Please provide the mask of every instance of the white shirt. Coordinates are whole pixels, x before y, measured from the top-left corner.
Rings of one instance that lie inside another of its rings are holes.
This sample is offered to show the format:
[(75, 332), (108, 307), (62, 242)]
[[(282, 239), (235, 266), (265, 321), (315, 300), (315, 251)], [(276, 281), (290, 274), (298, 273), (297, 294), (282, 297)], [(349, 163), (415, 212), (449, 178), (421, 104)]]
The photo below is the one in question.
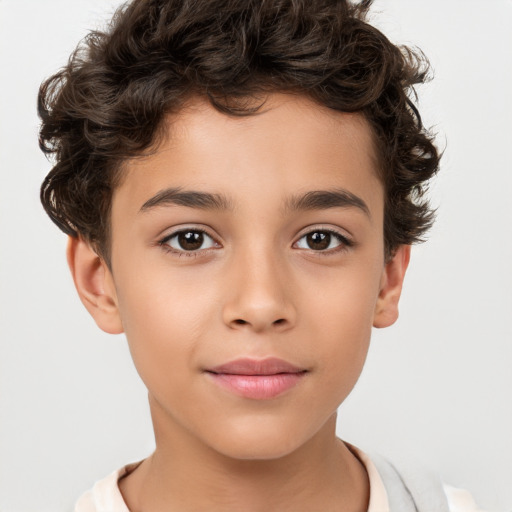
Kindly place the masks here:
[[(134, 463), (126, 466), (114, 472), (104, 479), (97, 482), (90, 491), (86, 492), (78, 501), (75, 507), (75, 512), (130, 512), (121, 494), (118, 484), (119, 479), (134, 470), (141, 463)], [(368, 475), (370, 486), (370, 494), (368, 512), (390, 512), (387, 493), (382, 480), (376, 468), (370, 458), (364, 452), (351, 446), (365, 467)], [(450, 512), (485, 512), (478, 508), (469, 492), (444, 485), (444, 490), (447, 496)]]

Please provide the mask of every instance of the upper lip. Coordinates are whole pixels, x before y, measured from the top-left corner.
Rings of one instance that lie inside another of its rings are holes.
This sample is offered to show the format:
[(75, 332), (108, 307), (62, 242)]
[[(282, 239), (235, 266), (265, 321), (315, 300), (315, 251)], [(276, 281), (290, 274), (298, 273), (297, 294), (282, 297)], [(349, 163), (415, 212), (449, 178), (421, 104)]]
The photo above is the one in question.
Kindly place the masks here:
[(305, 372), (306, 369), (298, 367), (284, 360), (277, 358), (269, 358), (261, 360), (246, 358), (241, 358), (205, 370), (211, 373), (222, 374), (245, 375), (270, 375), (286, 373), (298, 373)]

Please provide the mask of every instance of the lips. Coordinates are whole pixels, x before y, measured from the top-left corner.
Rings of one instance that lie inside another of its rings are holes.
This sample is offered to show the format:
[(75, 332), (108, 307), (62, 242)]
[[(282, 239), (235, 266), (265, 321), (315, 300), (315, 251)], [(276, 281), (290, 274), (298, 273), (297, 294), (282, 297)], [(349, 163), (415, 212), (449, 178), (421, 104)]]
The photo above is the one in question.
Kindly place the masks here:
[(275, 358), (269, 358), (264, 360), (244, 359), (238, 359), (206, 370), (207, 375), (218, 385), (226, 390), (247, 398), (259, 400), (272, 399), (295, 387), (306, 375), (307, 371), (283, 360)]

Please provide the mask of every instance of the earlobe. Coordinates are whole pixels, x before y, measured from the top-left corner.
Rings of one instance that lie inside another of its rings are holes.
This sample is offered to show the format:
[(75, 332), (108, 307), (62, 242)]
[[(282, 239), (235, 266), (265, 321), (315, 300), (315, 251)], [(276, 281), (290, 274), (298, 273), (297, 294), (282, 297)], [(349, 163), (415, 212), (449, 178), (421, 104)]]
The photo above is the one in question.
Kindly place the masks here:
[(408, 245), (401, 245), (397, 250), (391, 260), (386, 263), (382, 276), (379, 294), (376, 305), (373, 324), (374, 327), (379, 328), (387, 327), (393, 324), (397, 320), (399, 312), (398, 306), (405, 274), (409, 263), (411, 247)]
[(124, 332), (118, 308), (115, 287), (111, 272), (104, 261), (92, 248), (89, 244), (80, 238), (68, 237), (67, 258), (76, 289), (82, 302), (99, 327), (107, 333), (118, 334)]

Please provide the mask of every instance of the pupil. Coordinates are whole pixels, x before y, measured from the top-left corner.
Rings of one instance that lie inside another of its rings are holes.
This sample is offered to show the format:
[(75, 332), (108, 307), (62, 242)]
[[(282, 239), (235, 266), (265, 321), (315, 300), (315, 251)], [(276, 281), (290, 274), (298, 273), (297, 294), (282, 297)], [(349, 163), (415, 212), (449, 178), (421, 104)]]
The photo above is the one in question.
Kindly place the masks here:
[(330, 234), (321, 232), (315, 232), (307, 235), (307, 240), (308, 246), (312, 249), (322, 250), (328, 248), (330, 241)]
[(178, 241), (181, 247), (186, 250), (196, 250), (200, 248), (203, 243), (203, 233), (199, 232), (183, 232), (178, 235)]

